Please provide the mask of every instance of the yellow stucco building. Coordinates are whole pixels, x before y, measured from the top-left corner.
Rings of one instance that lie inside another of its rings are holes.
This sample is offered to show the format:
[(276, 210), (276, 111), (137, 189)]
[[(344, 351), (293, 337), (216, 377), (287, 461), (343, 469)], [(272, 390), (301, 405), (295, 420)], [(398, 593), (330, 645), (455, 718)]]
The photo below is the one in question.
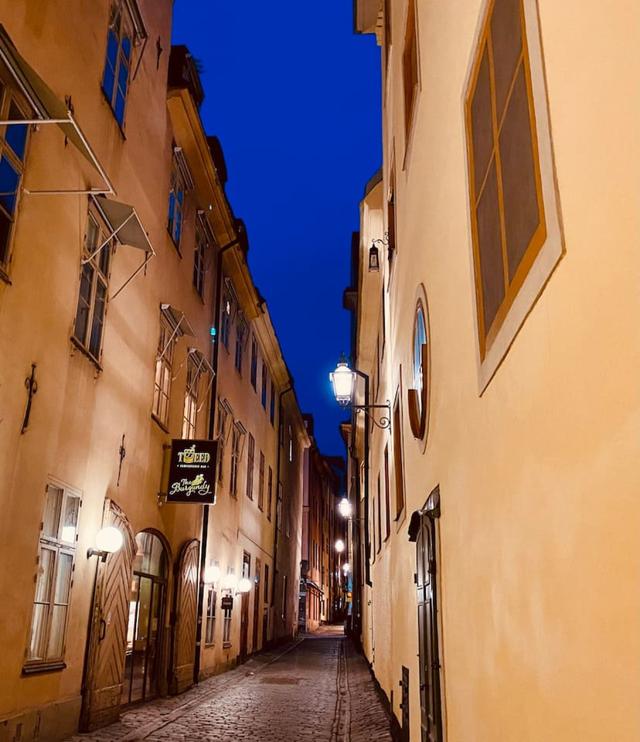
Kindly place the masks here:
[[(246, 232), (225, 197), (226, 168), (219, 141), (204, 132), (198, 109), (204, 95), (196, 64), (185, 47), (171, 47), (171, 0), (73, 2), (69, 4), (0, 2), (0, 460), (4, 474), (0, 483), (0, 655), (0, 739), (58, 739), (108, 723), (127, 705), (186, 689), (198, 679), (228, 667), (266, 644), (295, 634), (300, 555), (303, 455), (308, 439), (265, 302), (257, 293), (248, 269)], [(203, 440), (218, 476), (205, 483), (216, 504), (168, 502), (172, 440), (185, 441), (180, 455), (195, 457)], [(244, 431), (234, 445), (231, 429)], [(234, 467), (235, 486), (227, 486)]]
[[(353, 502), (359, 505), (362, 591), (355, 628), (406, 739), (456, 742), (574, 742), (640, 740), (640, 647), (635, 629), (640, 609), (637, 554), (640, 416), (639, 252), (638, 172), (640, 168), (637, 33), (640, 11), (636, 3), (558, 2), (551, 0), (471, 0), (446, 4), (418, 0), (356, 0), (355, 31), (376, 35), (382, 53), (383, 168), (366, 186), (349, 300), (355, 323), (354, 364), (370, 378), (370, 403), (389, 404), (390, 429), (380, 429), (358, 413), (351, 433), (358, 454), (350, 462)], [(365, 436), (371, 449), (365, 488)]]

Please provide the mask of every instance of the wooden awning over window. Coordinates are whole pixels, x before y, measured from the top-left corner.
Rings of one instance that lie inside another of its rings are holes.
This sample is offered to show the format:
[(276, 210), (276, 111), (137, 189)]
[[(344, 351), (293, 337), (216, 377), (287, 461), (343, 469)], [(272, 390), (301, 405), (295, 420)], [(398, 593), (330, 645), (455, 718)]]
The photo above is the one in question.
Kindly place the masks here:
[(34, 114), (33, 119), (0, 121), (0, 126), (55, 124), (90, 164), (104, 182), (104, 186), (87, 189), (67, 190), (56, 190), (52, 189), (42, 190), (24, 189), (26, 193), (54, 195), (72, 193), (114, 194), (115, 190), (105, 171), (75, 119), (67, 103), (60, 100), (47, 84), (19, 53), (10, 38), (4, 26), (0, 23), (0, 59), (6, 66), (17, 86), (28, 102)]

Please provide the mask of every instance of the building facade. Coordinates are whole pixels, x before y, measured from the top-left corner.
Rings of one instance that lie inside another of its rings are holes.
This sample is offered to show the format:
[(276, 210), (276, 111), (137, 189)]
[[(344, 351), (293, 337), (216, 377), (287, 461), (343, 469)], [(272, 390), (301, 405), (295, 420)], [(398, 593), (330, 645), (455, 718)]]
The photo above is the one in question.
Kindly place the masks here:
[[(246, 235), (224, 196), (226, 169), (218, 140), (205, 134), (198, 110), (204, 94), (195, 62), (184, 47), (171, 48), (171, 1), (102, 0), (92, 3), (30, 5), (3, 2), (0, 32), (0, 223), (0, 456), (5, 474), (0, 485), (1, 631), (0, 739), (63, 739), (79, 729), (92, 729), (115, 720), (124, 706), (188, 688), (198, 677), (239, 660), (272, 638), (294, 635), (295, 624), (273, 629), (274, 619), (263, 619), (263, 567), (276, 565), (272, 522), (253, 513), (240, 472), (237, 497), (244, 504), (234, 511), (223, 483), (230, 475), (227, 441), (216, 505), (176, 504), (166, 499), (171, 442), (219, 438), (219, 411), (228, 399), (256, 441), (254, 487), (259, 504), (262, 451), (267, 473), (279, 455), (274, 421), (260, 403), (241, 407), (246, 391), (235, 387), (218, 340), (224, 279), (245, 272), (240, 294), (272, 378), (271, 396), (290, 386), (265, 306), (259, 307), (246, 265)], [(244, 572), (256, 580), (242, 599), (243, 610), (233, 608), (226, 654), (208, 646), (211, 561), (220, 557), (209, 537), (207, 552), (202, 547), (205, 521), (215, 535), (231, 541), (223, 565), (241, 576), (245, 551), (252, 557)], [(282, 555), (282, 572), (289, 570), (288, 603), (298, 599), (295, 576), (300, 557)], [(289, 401), (292, 429), (301, 452), (308, 443), (295, 402)], [(289, 497), (292, 528), (300, 527), (302, 493), (294, 488)], [(243, 626), (245, 612), (252, 616), (251, 630)], [(238, 471), (248, 462), (236, 458)]]
[[(388, 405), (391, 427), (381, 429), (361, 414), (353, 416), (349, 439), (351, 492), (359, 513), (361, 642), (406, 740), (502, 740), (636, 740), (640, 733), (638, 643), (632, 629), (640, 609), (635, 542), (639, 477), (637, 467), (640, 398), (636, 378), (640, 353), (637, 243), (640, 225), (632, 194), (637, 194), (639, 108), (630, 97), (638, 67), (634, 32), (640, 20), (638, 8), (628, 3), (559, 3), (548, 0), (470, 0), (460, 3), (430, 3), (419, 0), (359, 0), (355, 4), (355, 31), (375, 35), (382, 49), (383, 170), (368, 183), (361, 205), (361, 227), (355, 250), (353, 285), (344, 297), (354, 312), (353, 364), (368, 377), (369, 404)], [(365, 405), (365, 383), (358, 380), (357, 402)]]
[(336, 470), (343, 466), (343, 461), (322, 455), (313, 436), (313, 417), (308, 414), (303, 417), (313, 445), (306, 452), (304, 466), (305, 477), (302, 531), (302, 549), (299, 620), (301, 629), (308, 632), (316, 631), (320, 625), (341, 619), (344, 607), (343, 568), (348, 558), (345, 552), (336, 552), (335, 545), (338, 538), (346, 544), (346, 523), (340, 518), (337, 508), (341, 491), (341, 478)]

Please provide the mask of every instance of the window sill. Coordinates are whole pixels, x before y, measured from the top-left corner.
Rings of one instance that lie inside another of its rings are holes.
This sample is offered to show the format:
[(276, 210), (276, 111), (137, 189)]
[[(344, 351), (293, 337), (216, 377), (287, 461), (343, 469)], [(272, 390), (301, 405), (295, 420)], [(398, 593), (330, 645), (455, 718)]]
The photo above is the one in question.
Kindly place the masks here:
[(171, 434), (167, 426), (152, 412), (151, 414), (151, 418), (158, 426), (161, 430), (167, 434)]
[(64, 670), (67, 667), (65, 661), (59, 660), (61, 661), (35, 662), (25, 664), (22, 669), (22, 675), (33, 675)]
[(96, 368), (99, 373), (102, 373), (103, 369), (99, 361), (95, 357), (75, 336), (71, 336), (70, 340), (73, 346), (93, 364)]
[(232, 642), (223, 642), (223, 647), (224, 649), (228, 649), (232, 647)]
[(206, 648), (204, 649), (210, 649), (215, 648), (215, 642), (211, 642), (213, 643), (205, 643), (204, 647)]
[(0, 279), (8, 285), (12, 285), (12, 282), (8, 274), (2, 266), (0, 266)]

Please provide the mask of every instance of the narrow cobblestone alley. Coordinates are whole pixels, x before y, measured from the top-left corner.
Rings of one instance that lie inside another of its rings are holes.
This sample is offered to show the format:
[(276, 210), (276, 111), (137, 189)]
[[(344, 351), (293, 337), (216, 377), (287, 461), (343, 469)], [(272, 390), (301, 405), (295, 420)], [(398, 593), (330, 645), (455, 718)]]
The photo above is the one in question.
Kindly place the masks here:
[(389, 718), (375, 688), (365, 661), (348, 640), (335, 632), (325, 631), (255, 657), (231, 671), (205, 681), (185, 694), (153, 702), (124, 713), (119, 722), (96, 732), (73, 737), (71, 742), (131, 742), (145, 739), (178, 742), (197, 740), (253, 740), (261, 742), (280, 742), (312, 740), (319, 742), (374, 740), (391, 740)]

